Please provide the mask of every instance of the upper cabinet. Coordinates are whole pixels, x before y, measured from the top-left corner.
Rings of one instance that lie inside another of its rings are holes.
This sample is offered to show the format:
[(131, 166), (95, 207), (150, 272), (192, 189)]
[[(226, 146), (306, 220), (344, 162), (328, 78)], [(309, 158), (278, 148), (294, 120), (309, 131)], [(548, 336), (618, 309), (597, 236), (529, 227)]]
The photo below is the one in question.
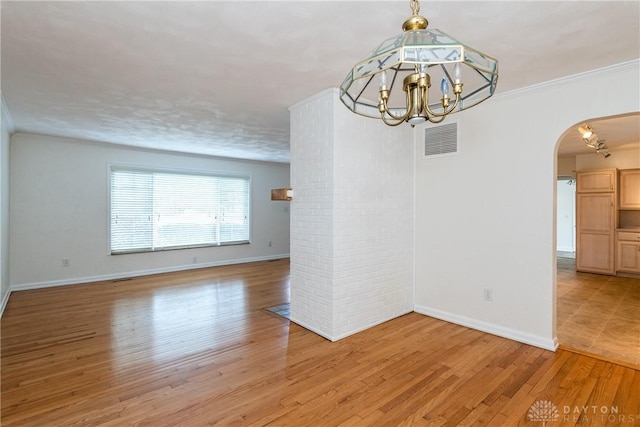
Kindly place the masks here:
[(619, 173), (620, 180), (619, 181), (620, 186), (619, 197), (619, 209), (628, 210), (640, 210), (640, 169), (627, 169), (625, 170), (620, 170)]
[(589, 193), (616, 192), (617, 174), (617, 169), (602, 169), (598, 170), (584, 171), (580, 172), (580, 179), (577, 180), (577, 187), (576, 191), (580, 193)]

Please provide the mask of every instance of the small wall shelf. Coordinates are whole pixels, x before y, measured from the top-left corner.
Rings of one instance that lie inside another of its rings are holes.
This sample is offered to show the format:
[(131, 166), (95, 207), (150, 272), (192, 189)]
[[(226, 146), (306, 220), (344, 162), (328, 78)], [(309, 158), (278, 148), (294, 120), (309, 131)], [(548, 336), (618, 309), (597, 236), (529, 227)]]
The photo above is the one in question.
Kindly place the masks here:
[(281, 188), (279, 189), (272, 189), (271, 192), (271, 200), (282, 201), (288, 201), (292, 200), (292, 189), (290, 188)]

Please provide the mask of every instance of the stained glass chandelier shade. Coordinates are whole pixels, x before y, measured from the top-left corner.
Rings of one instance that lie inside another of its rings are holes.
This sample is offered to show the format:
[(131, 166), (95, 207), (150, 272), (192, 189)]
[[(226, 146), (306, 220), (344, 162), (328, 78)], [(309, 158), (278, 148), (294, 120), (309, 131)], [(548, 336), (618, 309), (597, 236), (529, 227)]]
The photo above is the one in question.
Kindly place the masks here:
[[(494, 94), (498, 77), (498, 60), (463, 44), (438, 29), (427, 29), (428, 21), (418, 14), (419, 7), (414, 0), (412, 4), (413, 15), (405, 21), (402, 34), (384, 41), (365, 58), (353, 67), (340, 87), (340, 99), (351, 111), (364, 116), (381, 119), (389, 125), (395, 126), (404, 122), (414, 125), (428, 120), (434, 122), (442, 121), (448, 114), (477, 105)], [(432, 85), (440, 88), (433, 91), (437, 96), (429, 97)]]

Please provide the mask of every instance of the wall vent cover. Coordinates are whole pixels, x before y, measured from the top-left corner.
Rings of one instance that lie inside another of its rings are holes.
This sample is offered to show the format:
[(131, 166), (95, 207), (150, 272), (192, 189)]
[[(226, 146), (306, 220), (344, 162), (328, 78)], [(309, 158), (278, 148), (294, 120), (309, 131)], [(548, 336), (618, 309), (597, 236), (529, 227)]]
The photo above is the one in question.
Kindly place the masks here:
[(424, 153), (425, 157), (432, 156), (458, 153), (458, 142), (457, 121), (449, 124), (425, 128)]

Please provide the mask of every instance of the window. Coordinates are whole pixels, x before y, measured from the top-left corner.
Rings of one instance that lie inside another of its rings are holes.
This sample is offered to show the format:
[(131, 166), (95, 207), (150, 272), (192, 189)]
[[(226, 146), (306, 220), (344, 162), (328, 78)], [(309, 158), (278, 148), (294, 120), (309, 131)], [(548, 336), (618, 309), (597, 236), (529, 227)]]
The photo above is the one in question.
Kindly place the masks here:
[(110, 178), (110, 252), (114, 254), (243, 243), (249, 243), (249, 177), (220, 176), (131, 169), (112, 167)]

